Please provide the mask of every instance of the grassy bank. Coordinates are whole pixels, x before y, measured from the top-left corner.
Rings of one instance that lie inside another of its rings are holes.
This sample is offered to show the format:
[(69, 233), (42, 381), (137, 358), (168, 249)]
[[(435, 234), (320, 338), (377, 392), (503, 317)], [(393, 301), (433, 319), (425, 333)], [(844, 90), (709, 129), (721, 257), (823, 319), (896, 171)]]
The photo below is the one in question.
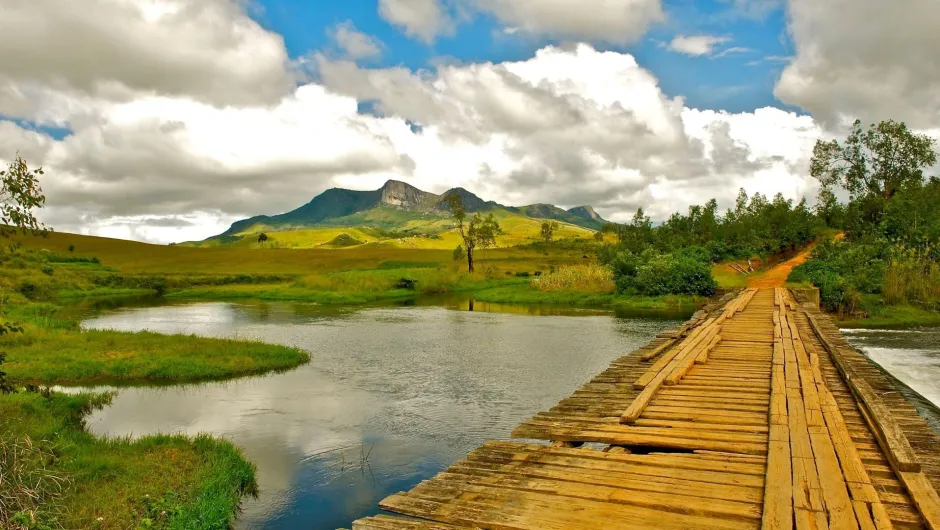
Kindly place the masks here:
[(692, 312), (704, 303), (705, 299), (701, 297), (674, 295), (658, 297), (629, 296), (606, 292), (560, 291), (544, 291), (529, 283), (517, 283), (509, 285), (482, 290), (474, 293), (474, 299), (483, 302), (494, 303), (539, 305), (549, 305), (659, 311), (683, 311)]
[(7, 359), (4, 368), (11, 378), (22, 383), (53, 384), (85, 384), (101, 382), (183, 382), (236, 377), (292, 368), (309, 361), (308, 354), (295, 348), (254, 342), (141, 332), (134, 333), (105, 330), (81, 330), (77, 321), (62, 315), (61, 306), (48, 303), (27, 303), (12, 307), (6, 316), (24, 326), (24, 332), (0, 336), (0, 351), (6, 351)]
[[(207, 437), (154, 436), (132, 441), (125, 439), (103, 439), (90, 435), (84, 428), (83, 417), (93, 408), (107, 403), (107, 395), (71, 395), (23, 392), (0, 397), (0, 467), (6, 471), (0, 489), (23, 500), (14, 513), (0, 514), (0, 528), (83, 528), (106, 529), (146, 528), (190, 528), (227, 529), (241, 497), (256, 491), (255, 470), (232, 444)], [(24, 488), (32, 489), (33, 495), (22, 495)]]
[(875, 297), (871, 296), (864, 296), (861, 301), (866, 317), (862, 318), (835, 315), (839, 326), (844, 328), (887, 329), (901, 329), (926, 326), (940, 326), (940, 312), (930, 310), (906, 304), (891, 305), (885, 304)]

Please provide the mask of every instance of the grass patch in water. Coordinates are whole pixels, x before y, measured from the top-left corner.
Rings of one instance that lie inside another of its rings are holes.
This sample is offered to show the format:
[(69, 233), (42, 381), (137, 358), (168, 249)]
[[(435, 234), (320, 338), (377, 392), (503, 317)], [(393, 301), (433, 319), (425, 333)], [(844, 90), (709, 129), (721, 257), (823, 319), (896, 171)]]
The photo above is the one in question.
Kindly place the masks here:
[(692, 296), (672, 295), (660, 297), (651, 297), (620, 295), (613, 293), (581, 292), (577, 291), (543, 291), (528, 283), (517, 283), (513, 285), (487, 289), (474, 293), (474, 299), (483, 302), (513, 304), (526, 304), (563, 305), (581, 307), (598, 307), (616, 309), (666, 310), (694, 310), (704, 304), (706, 299), (702, 297)]
[(298, 349), (263, 343), (144, 332), (135, 333), (100, 330), (57, 329), (30, 327), (26, 333), (10, 335), (0, 339), (0, 348), (8, 354), (4, 369), (14, 381), (48, 384), (83, 384), (99, 382), (182, 382), (221, 379), (289, 369), (308, 362), (309, 355)]
[(0, 350), (7, 354), (4, 370), (12, 380), (22, 383), (57, 384), (83, 384), (99, 382), (185, 382), (220, 379), (289, 369), (308, 362), (310, 356), (299, 349), (257, 342), (143, 332), (125, 332), (106, 330), (81, 330), (77, 321), (62, 315), (61, 307), (48, 303), (32, 303), (13, 307), (6, 317), (25, 325), (25, 332), (0, 336)]
[[(84, 416), (95, 408), (106, 404), (110, 395), (21, 393), (0, 396), (0, 436), (8, 444), (16, 443), (32, 449), (17, 453), (19, 467), (30, 469), (33, 480), (42, 479), (48, 484), (59, 483), (62, 487), (46, 487), (37, 503), (25, 499), (20, 519), (29, 523), (16, 526), (0, 517), (0, 526), (12, 528), (79, 528), (102, 529), (151, 528), (182, 529), (228, 529), (242, 495), (256, 493), (255, 467), (245, 460), (240, 451), (229, 443), (206, 436), (150, 436), (134, 441), (124, 438), (103, 439), (93, 436), (85, 430)], [(2, 453), (0, 458), (7, 458), (11, 453)]]

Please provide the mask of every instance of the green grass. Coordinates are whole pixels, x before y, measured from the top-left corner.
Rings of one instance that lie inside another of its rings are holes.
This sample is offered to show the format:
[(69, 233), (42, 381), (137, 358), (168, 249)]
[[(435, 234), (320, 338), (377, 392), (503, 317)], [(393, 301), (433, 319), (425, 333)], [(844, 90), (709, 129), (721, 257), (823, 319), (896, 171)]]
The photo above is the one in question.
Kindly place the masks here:
[(719, 288), (742, 288), (747, 287), (749, 277), (733, 270), (728, 267), (721, 265), (714, 265), (712, 268), (712, 275), (718, 282)]
[(542, 291), (527, 282), (518, 283), (474, 292), (474, 299), (483, 302), (513, 304), (536, 304), (584, 307), (595, 307), (630, 310), (669, 311), (691, 312), (704, 304), (705, 299), (701, 297), (672, 295), (663, 297), (649, 297), (620, 295), (612, 293), (603, 293), (568, 291)]
[(28, 326), (26, 333), (10, 335), (0, 338), (0, 349), (8, 354), (4, 369), (12, 379), (22, 383), (63, 384), (84, 384), (102, 382), (180, 382), (221, 379), (289, 369), (309, 361), (309, 356), (303, 351), (289, 347), (252, 342), (141, 332), (134, 333), (99, 330), (56, 329), (49, 327)]
[(46, 447), (46, 457), (36, 452), (33, 459), (43, 459), (43, 475), (65, 478), (70, 485), (61, 492), (51, 492), (42, 501), (34, 517), (39, 523), (68, 528), (111, 529), (143, 528), (194, 529), (228, 529), (241, 497), (256, 492), (255, 469), (231, 443), (207, 437), (152, 436), (133, 441), (123, 438), (103, 439), (91, 435), (84, 429), (84, 416), (93, 409), (107, 403), (107, 395), (67, 395), (55, 393), (46, 396), (36, 393), (21, 393), (0, 396), (0, 435), (6, 440), (31, 440), (34, 447)]
[(286, 284), (269, 284), (267, 285), (236, 285), (199, 287), (175, 290), (165, 295), (170, 299), (193, 300), (251, 300), (274, 301), (291, 301), (313, 303), (327, 305), (361, 305), (375, 302), (401, 300), (415, 297), (417, 293), (411, 290), (393, 289), (373, 292), (365, 291), (356, 291), (352, 292), (313, 290)]
[(867, 318), (837, 318), (838, 325), (845, 328), (888, 329), (900, 329), (924, 326), (940, 326), (940, 312), (909, 305), (889, 305), (874, 303), (870, 300), (871, 297), (864, 297), (863, 301), (865, 310), (868, 314)]

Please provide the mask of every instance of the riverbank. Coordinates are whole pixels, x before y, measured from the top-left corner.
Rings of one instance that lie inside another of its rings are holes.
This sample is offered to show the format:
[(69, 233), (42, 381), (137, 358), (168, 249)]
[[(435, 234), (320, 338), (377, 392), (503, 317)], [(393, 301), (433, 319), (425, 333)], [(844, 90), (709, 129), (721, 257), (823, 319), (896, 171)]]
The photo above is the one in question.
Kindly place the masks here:
[(909, 305), (884, 305), (870, 307), (868, 316), (864, 318), (856, 318), (852, 317), (844, 318), (838, 315), (833, 316), (839, 327), (846, 328), (879, 329), (905, 329), (919, 327), (931, 327), (940, 326), (940, 312), (925, 309)]
[(229, 528), (242, 497), (256, 492), (255, 468), (231, 442), (204, 436), (152, 436), (135, 440), (97, 438), (86, 430), (84, 416), (110, 402), (111, 394), (68, 394), (34, 387), (39, 385), (180, 383), (227, 378), (286, 370), (310, 361), (308, 354), (298, 349), (262, 343), (143, 332), (84, 331), (63, 305), (63, 300), (92, 297), (135, 296), (157, 292), (151, 288), (97, 286), (90, 270), (100, 275), (98, 264), (36, 264), (34, 259), (16, 254), (5, 262), (0, 275), (3, 284), (2, 320), (16, 328), (0, 336), (0, 350), (7, 356), (0, 368), (18, 392), (0, 395), (0, 466), (5, 476), (0, 486), (6, 502), (15, 504), (0, 515), (0, 527), (18, 529), (92, 528), (99, 529), (151, 528)]
[(233, 444), (209, 437), (151, 436), (132, 441), (126, 438), (103, 439), (88, 434), (83, 419), (92, 410), (107, 405), (110, 395), (20, 392), (0, 397), (0, 465), (5, 471), (3, 492), (21, 501), (12, 514), (0, 514), (0, 527), (16, 529), (86, 528), (114, 530), (130, 528), (228, 528), (242, 496), (256, 494), (255, 468)]

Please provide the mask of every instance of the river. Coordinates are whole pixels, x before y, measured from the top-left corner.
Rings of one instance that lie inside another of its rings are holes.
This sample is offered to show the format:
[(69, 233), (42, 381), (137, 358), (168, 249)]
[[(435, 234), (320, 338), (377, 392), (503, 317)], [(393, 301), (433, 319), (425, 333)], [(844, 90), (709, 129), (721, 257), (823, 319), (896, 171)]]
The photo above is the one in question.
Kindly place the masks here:
[(89, 417), (89, 429), (98, 434), (139, 436), (155, 433), (209, 433), (227, 438), (239, 446), (258, 467), (259, 498), (244, 501), (239, 528), (336, 529), (377, 511), (377, 503), (388, 494), (408, 489), (451, 464), (488, 439), (507, 439), (515, 426), (538, 411), (549, 408), (606, 367), (614, 359), (648, 342), (658, 331), (677, 325), (678, 319), (620, 316), (605, 312), (474, 304), (435, 301), (430, 305), (329, 310), (306, 304), (220, 303), (180, 304), (100, 310), (83, 321), (84, 328), (155, 331), (260, 340), (299, 347), (311, 353), (312, 362), (287, 373), (215, 383), (119, 389), (113, 404)]
[[(134, 307), (96, 309), (83, 323), (84, 328), (152, 331), (259, 340), (299, 347), (311, 353), (311, 363), (285, 373), (213, 383), (92, 390), (117, 390), (113, 404), (89, 417), (89, 428), (97, 434), (138, 436), (156, 433), (212, 433), (236, 443), (258, 467), (259, 498), (245, 500), (238, 528), (333, 529), (347, 526), (357, 518), (377, 513), (377, 503), (388, 494), (404, 490), (437, 473), (488, 439), (507, 439), (513, 427), (537, 412), (548, 408), (602, 370), (612, 360), (648, 342), (656, 333), (680, 322), (677, 316), (648, 318), (604, 312), (486, 304), (438, 299), (407, 306), (331, 309), (305, 304), (229, 303), (163, 304), (144, 303)], [(903, 331), (843, 330), (847, 340), (905, 385), (904, 391), (936, 430), (940, 428), (940, 328)]]

